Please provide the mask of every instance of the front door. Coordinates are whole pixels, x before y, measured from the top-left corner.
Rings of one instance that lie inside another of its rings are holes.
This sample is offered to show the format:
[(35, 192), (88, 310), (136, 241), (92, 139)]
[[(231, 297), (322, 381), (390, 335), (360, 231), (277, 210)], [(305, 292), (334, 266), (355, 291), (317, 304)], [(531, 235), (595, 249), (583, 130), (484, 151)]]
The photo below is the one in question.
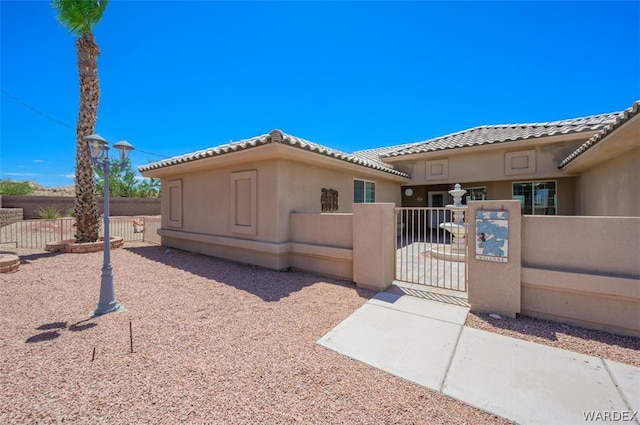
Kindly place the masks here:
[[(428, 207), (435, 208), (444, 208), (448, 199), (449, 195), (447, 191), (428, 191)], [(429, 211), (429, 228), (438, 228), (439, 224), (445, 222), (445, 216), (444, 218), (445, 210), (439, 210), (437, 211)]]

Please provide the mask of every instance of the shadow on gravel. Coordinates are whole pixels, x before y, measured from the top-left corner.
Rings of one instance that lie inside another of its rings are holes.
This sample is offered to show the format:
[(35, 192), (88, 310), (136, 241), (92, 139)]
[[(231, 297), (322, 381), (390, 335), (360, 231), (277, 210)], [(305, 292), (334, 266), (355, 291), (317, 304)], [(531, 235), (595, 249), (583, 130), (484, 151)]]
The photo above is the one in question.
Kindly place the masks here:
[(252, 294), (268, 302), (275, 302), (316, 283), (321, 282), (330, 283), (354, 289), (361, 298), (371, 299), (376, 292), (356, 288), (354, 283), (298, 271), (276, 271), (257, 266), (217, 258), (159, 246), (138, 247), (122, 248), (149, 260), (158, 262), (171, 267), (186, 271), (217, 282), (229, 285)]
[(36, 328), (36, 330), (43, 331), (47, 331), (32, 336), (26, 339), (24, 343), (31, 343), (49, 341), (57, 338), (61, 335), (60, 331), (64, 330), (68, 330), (72, 332), (78, 332), (95, 327), (97, 324), (92, 322), (84, 323), (93, 319), (85, 319), (67, 327), (67, 322), (53, 322), (41, 325)]
[(98, 323), (89, 322), (91, 323), (82, 323), (84, 322), (91, 319), (88, 319), (83, 321), (70, 325), (72, 326), (69, 326), (68, 330), (72, 332), (78, 332), (92, 328), (98, 325), (96, 324)]
[(30, 337), (24, 342), (28, 343), (31, 343), (49, 341), (58, 338), (61, 334), (57, 331), (50, 331), (48, 332), (44, 332)]
[(66, 328), (67, 326), (67, 322), (51, 322), (53, 323), (44, 324), (36, 328), (36, 330), (44, 330), (59, 329)]
[(613, 334), (603, 331), (593, 330), (571, 325), (525, 316), (519, 316), (515, 319), (506, 318), (496, 319), (489, 316), (489, 314), (471, 312), (475, 316), (495, 327), (512, 331), (518, 334), (539, 337), (551, 341), (556, 341), (558, 333), (582, 339), (595, 341), (609, 345), (615, 345), (624, 348), (636, 350), (640, 350), (640, 338)]
[(4, 251), (0, 250), (0, 254), (6, 253), (16, 255), (20, 258), (20, 264), (28, 264), (33, 262), (39, 259), (44, 258), (54, 257), (63, 254), (59, 252), (45, 252), (47, 251), (31, 254), (25, 255), (21, 255), (14, 251)]

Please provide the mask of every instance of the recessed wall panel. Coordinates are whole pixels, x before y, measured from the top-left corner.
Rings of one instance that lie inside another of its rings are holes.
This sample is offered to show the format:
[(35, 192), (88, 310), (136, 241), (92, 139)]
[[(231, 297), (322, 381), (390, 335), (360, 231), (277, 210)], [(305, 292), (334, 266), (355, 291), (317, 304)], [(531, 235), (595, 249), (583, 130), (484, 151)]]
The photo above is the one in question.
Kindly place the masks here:
[(168, 182), (169, 213), (168, 222), (168, 227), (178, 228), (182, 227), (182, 180), (180, 179), (178, 180), (172, 180)]
[(448, 159), (443, 159), (439, 160), (426, 161), (426, 180), (441, 180), (448, 179)]
[(505, 175), (511, 175), (534, 174), (536, 173), (536, 150), (524, 150), (526, 151), (510, 152), (505, 153), (505, 169), (504, 171)]
[(232, 232), (242, 234), (257, 235), (257, 170), (249, 170), (251, 171), (233, 172), (231, 178), (231, 204)]

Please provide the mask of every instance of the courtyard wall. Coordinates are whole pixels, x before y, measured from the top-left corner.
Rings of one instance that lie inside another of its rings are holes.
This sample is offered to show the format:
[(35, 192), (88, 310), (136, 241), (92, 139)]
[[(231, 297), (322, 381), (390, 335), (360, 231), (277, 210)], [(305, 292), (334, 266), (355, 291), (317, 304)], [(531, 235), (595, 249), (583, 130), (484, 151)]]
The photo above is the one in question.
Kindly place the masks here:
[(522, 314), (529, 316), (558, 321), (627, 335), (640, 336), (640, 232), (640, 217), (528, 216), (524, 216), (522, 228), (522, 270), (521, 274)]
[(501, 313), (513, 317), (519, 314), (625, 335), (640, 337), (640, 236), (640, 217), (517, 216), (519, 210), (510, 208), (508, 246), (508, 263), (485, 263), (476, 259), (476, 230), (474, 216), (479, 209), (494, 210), (506, 209), (511, 201), (473, 201), (469, 203), (468, 256), (469, 302), (473, 311)]
[[(15, 196), (3, 195), (2, 200), (2, 208), (21, 208), (23, 211), (22, 219), (33, 219), (40, 218), (38, 212), (40, 208), (54, 207), (58, 209), (62, 215), (70, 215), (74, 208), (75, 201), (75, 197), (53, 196)], [(110, 197), (110, 208), (111, 216), (151, 216), (160, 215), (160, 198), (136, 198)], [(103, 212), (104, 200), (98, 197), (97, 202), (101, 213)]]

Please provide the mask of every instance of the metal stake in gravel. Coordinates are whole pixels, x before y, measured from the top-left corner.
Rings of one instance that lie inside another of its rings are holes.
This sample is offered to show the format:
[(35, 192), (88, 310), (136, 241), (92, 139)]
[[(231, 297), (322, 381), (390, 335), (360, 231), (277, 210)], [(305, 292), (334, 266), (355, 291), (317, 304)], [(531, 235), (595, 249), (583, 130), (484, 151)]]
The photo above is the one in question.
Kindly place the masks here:
[(93, 351), (92, 357), (91, 361), (93, 362), (95, 358), (96, 349), (94, 346)]
[(130, 352), (132, 353), (134, 352), (133, 347), (132, 327), (132, 321), (130, 321)]

